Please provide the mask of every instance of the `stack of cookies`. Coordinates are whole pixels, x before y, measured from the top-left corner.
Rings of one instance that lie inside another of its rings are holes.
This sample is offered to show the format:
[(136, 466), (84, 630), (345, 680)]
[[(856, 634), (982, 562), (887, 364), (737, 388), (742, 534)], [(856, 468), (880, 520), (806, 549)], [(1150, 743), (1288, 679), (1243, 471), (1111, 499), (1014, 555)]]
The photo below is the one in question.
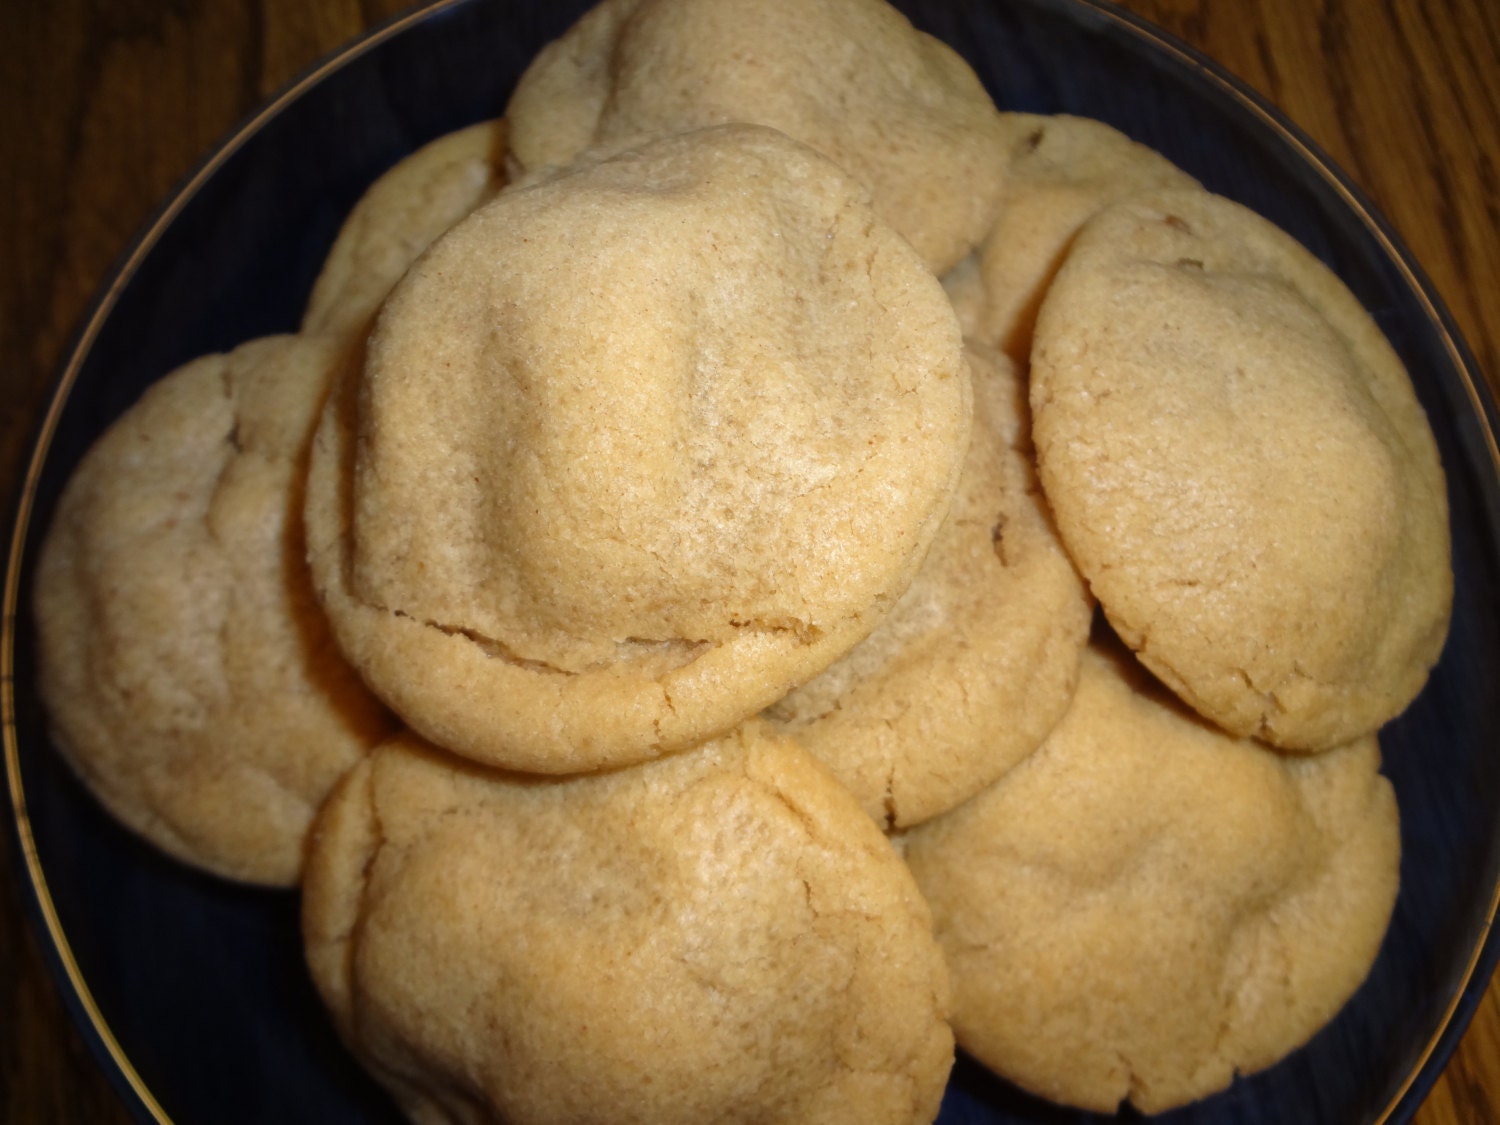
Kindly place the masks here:
[(345, 1042), (418, 1122), (929, 1122), (936, 1116), (957, 1045), (1020, 1086), (1075, 1107), (1157, 1111), (1202, 1097), (1294, 1050), (1338, 1011), (1373, 963), (1395, 900), (1400, 833), (1374, 733), (1418, 693), (1443, 644), (1452, 598), (1444, 483), (1430, 431), (1399, 360), (1343, 284), (1289, 237), (1100, 122), (1001, 113), (963, 60), (879, 0), (606, 0), (534, 60), (501, 119), (437, 140), (382, 176), (350, 215), (316, 284), (300, 331), (199, 360), (164, 378), (88, 453), (65, 492), (40, 559), (36, 592), (41, 683), (60, 751), (113, 814), (180, 859), (228, 878), (301, 888), (308, 966)]

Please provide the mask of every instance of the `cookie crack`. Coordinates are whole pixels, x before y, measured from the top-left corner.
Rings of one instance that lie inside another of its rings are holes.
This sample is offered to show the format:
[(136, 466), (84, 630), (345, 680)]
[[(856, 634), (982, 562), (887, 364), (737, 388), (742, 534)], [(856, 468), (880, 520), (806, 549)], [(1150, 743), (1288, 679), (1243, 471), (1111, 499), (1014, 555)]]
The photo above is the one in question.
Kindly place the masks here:
[(391, 616), (412, 621), (423, 627), (431, 629), (446, 635), (467, 640), (478, 648), (487, 656), (520, 668), (544, 674), (575, 676), (581, 673), (544, 661), (521, 656), (503, 642), (474, 628), (449, 624), (430, 618), (420, 618), (395, 607), (375, 607)]
[(790, 616), (782, 619), (745, 619), (731, 618), (727, 624), (736, 631), (751, 632), (794, 637), (798, 644), (806, 646), (817, 643), (824, 635), (824, 629), (813, 622)]
[(349, 1026), (356, 1039), (362, 1039), (367, 1016), (364, 1006), (359, 1003), (360, 991), (355, 987), (356, 964), (367, 920), (373, 912), (373, 880), (375, 867), (387, 843), (386, 829), (380, 811), (377, 788), (373, 774), (367, 773), (362, 781), (373, 842), (360, 870), (359, 891), (352, 917), (345, 928), (333, 938), (341, 947), (343, 983), (349, 1002), (347, 1012)]
[[(575, 669), (549, 660), (522, 655), (504, 641), (474, 627), (454, 624), (429, 617), (423, 617), (398, 607), (372, 602), (364, 602), (370, 610), (407, 621), (450, 637), (466, 640), (487, 657), (520, 669), (543, 675), (573, 677), (595, 673), (617, 665), (646, 662), (652, 656), (660, 658), (662, 650), (672, 648), (681, 650), (677, 658), (648, 674), (659, 683), (663, 683), (668, 675), (695, 662), (707, 651), (724, 642), (702, 637), (680, 637), (658, 638), (631, 636), (615, 642), (615, 659), (597, 661)], [(731, 619), (727, 625), (737, 632), (751, 632), (792, 637), (797, 645), (808, 646), (818, 643), (824, 636), (824, 628), (812, 622), (789, 617), (775, 620)], [(636, 654), (629, 654), (628, 649), (641, 650)]]
[(1277, 728), (1277, 720), (1286, 716), (1293, 710), (1282, 700), (1288, 688), (1299, 683), (1311, 684), (1320, 689), (1328, 690), (1337, 686), (1334, 681), (1325, 680), (1309, 674), (1299, 663), (1295, 663), (1279, 677), (1274, 685), (1266, 686), (1257, 683), (1248, 670), (1236, 668), (1235, 673), (1242, 678), (1248, 687), (1262, 702), (1254, 733), (1255, 737), (1268, 741)]
[(882, 802), (883, 818), (881, 825), (882, 831), (888, 834), (892, 832), (898, 824), (899, 812), (895, 795), (895, 768), (893, 764), (888, 766), (887, 770)]

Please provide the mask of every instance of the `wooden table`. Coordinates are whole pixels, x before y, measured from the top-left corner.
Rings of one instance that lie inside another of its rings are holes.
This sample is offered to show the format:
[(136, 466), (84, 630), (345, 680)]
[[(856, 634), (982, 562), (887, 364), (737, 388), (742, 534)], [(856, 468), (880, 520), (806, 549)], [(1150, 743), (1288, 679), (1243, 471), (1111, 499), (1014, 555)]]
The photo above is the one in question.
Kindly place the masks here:
[[(105, 272), (174, 183), (245, 113), (315, 59), (406, 6), (404, 0), (196, 0), (190, 3), (63, 3), (0, 4), (0, 260), (0, 495), (9, 498), (35, 418), (70, 335)], [(1367, 191), (1409, 245), (1454, 315), (1493, 388), (1500, 377), (1500, 5), (1491, 0), (1127, 0), (1128, 7), (1210, 54), (1275, 101)], [(10, 834), (0, 834), (0, 1121), (101, 1125), (129, 1120), (68, 1020), (22, 912)], [(1423, 1125), (1483, 1125), (1500, 1121), (1500, 984), (1490, 988), (1461, 1046), (1416, 1119)]]

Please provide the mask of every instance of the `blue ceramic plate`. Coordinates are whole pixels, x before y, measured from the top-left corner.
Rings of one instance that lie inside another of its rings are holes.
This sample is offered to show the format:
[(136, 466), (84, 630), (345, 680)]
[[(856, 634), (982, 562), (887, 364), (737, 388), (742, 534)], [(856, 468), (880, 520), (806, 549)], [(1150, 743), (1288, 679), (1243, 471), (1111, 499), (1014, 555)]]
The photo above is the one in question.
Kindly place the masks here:
[[(66, 476), (93, 438), (155, 378), (193, 357), (296, 326), (307, 293), (344, 214), (378, 173), (429, 138), (501, 112), (513, 83), (535, 51), (574, 21), (583, 5), (455, 0), (385, 27), (310, 74), (240, 129), (167, 205), (108, 284), (65, 368), (26, 478), (6, 576), (0, 683), (6, 694), (4, 745), (13, 806), (36, 915), (68, 1001), (122, 1095), (146, 1122), (397, 1122), (395, 1110), (341, 1050), (302, 970), (296, 896), (237, 887), (182, 869), (117, 828), (78, 786), (49, 745), (34, 686), (27, 585), (36, 547)], [(1280, 1065), (1163, 1119), (1177, 1125), (1349, 1125), (1407, 1120), (1442, 1066), (1482, 992), (1498, 951), (1489, 936), (1500, 866), (1500, 700), (1492, 686), (1500, 676), (1499, 547), (1495, 411), (1446, 315), (1389, 229), (1342, 177), (1280, 115), (1201, 56), (1093, 0), (960, 0), (907, 6), (913, 20), (965, 53), (1004, 109), (1093, 115), (1163, 152), (1214, 190), (1250, 205), (1292, 233), (1336, 270), (1370, 309), (1407, 363), (1447, 463), (1458, 599), (1449, 645), (1424, 694), (1382, 739), (1403, 815), (1403, 886), (1387, 941), (1368, 981), (1331, 1026)], [(940, 1119), (947, 1123), (1088, 1122), (1095, 1116), (1043, 1106), (960, 1059)]]

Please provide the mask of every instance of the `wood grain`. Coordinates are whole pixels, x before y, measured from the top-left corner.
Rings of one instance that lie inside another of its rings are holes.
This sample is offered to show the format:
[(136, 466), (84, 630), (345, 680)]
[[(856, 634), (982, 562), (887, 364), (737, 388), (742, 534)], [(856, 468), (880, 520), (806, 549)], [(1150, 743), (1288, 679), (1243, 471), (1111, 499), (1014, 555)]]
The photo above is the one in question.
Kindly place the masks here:
[[(0, 42), (8, 45), (0, 76), (0, 239), (6, 267), (0, 274), (0, 495), (8, 498), (57, 365), (99, 282), (155, 208), (224, 133), (263, 99), (316, 59), (406, 6), (391, 0), (16, 0), (0, 6)], [(1500, 4), (1485, 0), (1128, 0), (1125, 6), (1201, 49), (1272, 99), (1358, 182), (1393, 223), (1446, 301), (1492, 387), (1500, 366), (1500, 29)], [(69, 1021), (23, 913), (10, 833), (0, 843), (0, 1121), (112, 1125), (130, 1120)], [(1422, 1125), (1480, 1125), (1500, 1121), (1500, 986), (1492, 986), (1463, 1042), (1416, 1119)]]

